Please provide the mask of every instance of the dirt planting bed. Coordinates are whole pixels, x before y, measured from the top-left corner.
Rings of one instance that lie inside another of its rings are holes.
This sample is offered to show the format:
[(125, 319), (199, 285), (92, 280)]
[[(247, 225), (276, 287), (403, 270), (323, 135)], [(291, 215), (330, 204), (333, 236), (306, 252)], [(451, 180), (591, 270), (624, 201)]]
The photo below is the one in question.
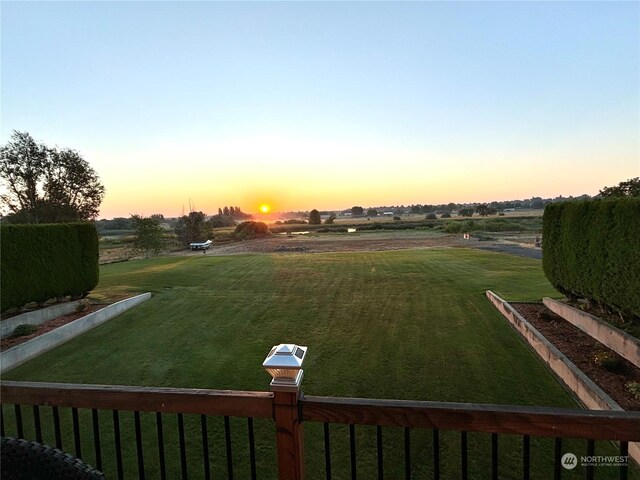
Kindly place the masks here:
[[(581, 370), (625, 410), (640, 410), (640, 401), (626, 388), (629, 382), (640, 382), (640, 369), (615, 353), (599, 342), (548, 309), (542, 303), (510, 303), (514, 308), (577, 366)], [(617, 359), (619, 367), (611, 371), (595, 363), (595, 356), (604, 352), (608, 352)]]
[(0, 340), (0, 350), (3, 351), (27, 341), (78, 319), (105, 307), (107, 305), (99, 304), (92, 304), (80, 312), (74, 312), (45, 322), (39, 326), (38, 330), (31, 334), (17, 337), (10, 337)]

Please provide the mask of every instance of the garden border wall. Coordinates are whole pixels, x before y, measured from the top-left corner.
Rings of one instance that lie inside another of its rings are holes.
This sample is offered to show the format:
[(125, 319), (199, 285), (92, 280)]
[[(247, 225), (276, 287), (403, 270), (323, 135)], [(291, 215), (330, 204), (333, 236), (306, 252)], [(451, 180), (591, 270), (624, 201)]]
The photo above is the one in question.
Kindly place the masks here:
[[(487, 289), (486, 296), (503, 316), (507, 319), (510, 325), (530, 346), (555, 375), (569, 390), (578, 401), (588, 409), (622, 411), (624, 410), (606, 393), (588, 377), (507, 302), (491, 291)], [(636, 463), (640, 464), (640, 443), (629, 442), (629, 455)]]
[(543, 302), (546, 307), (593, 338), (614, 351), (635, 365), (640, 367), (640, 340), (592, 315), (553, 299), (544, 296)]
[(74, 301), (56, 304), (51, 306), (20, 314), (5, 320), (0, 321), (0, 340), (12, 335), (15, 327), (22, 324), (35, 325), (39, 325), (49, 320), (74, 312), (79, 302), (80, 301)]
[(13, 368), (39, 355), (60, 345), (85, 332), (113, 318), (131, 308), (151, 298), (151, 293), (145, 293), (115, 303), (71, 322), (58, 328), (1, 352), (0, 353), (0, 373), (4, 373)]

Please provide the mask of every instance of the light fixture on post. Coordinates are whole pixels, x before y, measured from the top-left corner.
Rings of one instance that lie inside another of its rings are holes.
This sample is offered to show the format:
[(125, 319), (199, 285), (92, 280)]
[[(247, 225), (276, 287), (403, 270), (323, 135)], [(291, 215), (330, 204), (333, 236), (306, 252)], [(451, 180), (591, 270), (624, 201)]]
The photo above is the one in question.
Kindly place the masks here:
[(303, 374), (302, 365), (307, 351), (307, 347), (290, 344), (281, 344), (273, 347), (267, 356), (262, 365), (272, 377), (270, 385), (272, 391), (289, 392), (299, 392)]
[(301, 394), (301, 382), (303, 375), (302, 365), (307, 352), (307, 347), (300, 346), (293, 344), (281, 344), (273, 347), (265, 359), (262, 365), (272, 377), (270, 388), (273, 393), (273, 415), (276, 426), (276, 437), (278, 468), (278, 479), (283, 480), (304, 480), (304, 432), (302, 426), (302, 421), (300, 404)]

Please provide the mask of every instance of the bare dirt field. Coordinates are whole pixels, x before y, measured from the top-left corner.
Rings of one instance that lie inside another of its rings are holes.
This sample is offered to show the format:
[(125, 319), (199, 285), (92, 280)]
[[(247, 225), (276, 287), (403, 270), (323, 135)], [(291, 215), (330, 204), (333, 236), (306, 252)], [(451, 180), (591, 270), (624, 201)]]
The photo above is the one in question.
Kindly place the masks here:
[(175, 252), (174, 255), (229, 255), (245, 253), (266, 253), (281, 252), (295, 254), (307, 253), (336, 252), (375, 251), (439, 247), (464, 247), (479, 248), (531, 258), (542, 258), (540, 249), (524, 247), (513, 242), (497, 241), (479, 241), (475, 239), (467, 240), (463, 239), (461, 234), (445, 234), (420, 231), (385, 231), (342, 234), (317, 234), (275, 235), (271, 237), (244, 241), (212, 246), (206, 253), (186, 251)]

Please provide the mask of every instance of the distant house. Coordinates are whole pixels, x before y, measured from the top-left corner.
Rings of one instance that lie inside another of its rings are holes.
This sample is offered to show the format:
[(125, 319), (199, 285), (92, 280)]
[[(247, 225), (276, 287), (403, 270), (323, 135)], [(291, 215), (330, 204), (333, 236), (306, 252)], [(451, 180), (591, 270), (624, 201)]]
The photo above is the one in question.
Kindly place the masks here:
[(502, 211), (505, 213), (512, 213), (516, 211), (516, 209), (514, 208), (506, 208)]
[(386, 216), (394, 216), (394, 212), (392, 211), (386, 211), (388, 212), (383, 212), (383, 215)]

